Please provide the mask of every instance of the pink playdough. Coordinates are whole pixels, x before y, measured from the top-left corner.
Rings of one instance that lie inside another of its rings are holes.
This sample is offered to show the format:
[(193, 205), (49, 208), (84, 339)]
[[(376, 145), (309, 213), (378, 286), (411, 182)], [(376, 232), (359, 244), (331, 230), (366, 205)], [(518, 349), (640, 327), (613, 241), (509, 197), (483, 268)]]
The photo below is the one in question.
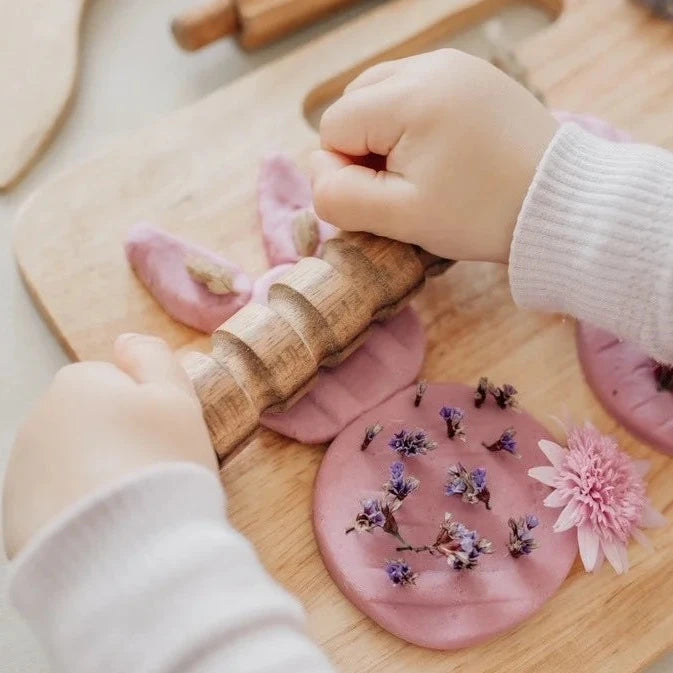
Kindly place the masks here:
[(607, 411), (635, 436), (665, 453), (673, 455), (673, 392), (657, 389), (653, 368), (653, 361), (638, 348), (618, 339), (606, 331), (585, 323), (579, 323), (577, 333), (577, 346), (586, 379), (595, 394)]
[[(166, 232), (145, 224), (140, 224), (132, 227), (125, 244), (125, 251), (130, 264), (144, 285), (167, 313), (180, 322), (202, 332), (210, 333), (249, 301), (251, 290), (251, 282), (247, 275), (237, 266), (207, 249), (187, 242)], [(233, 279), (234, 293), (215, 295), (203, 284), (194, 280), (190, 275), (185, 265), (186, 258), (197, 256), (226, 269)]]
[[(587, 382), (608, 412), (635, 436), (663, 452), (673, 455), (673, 394), (669, 391), (657, 391), (652, 360), (638, 348), (615, 337), (606, 331), (586, 323), (579, 323), (577, 334), (578, 351)], [(599, 119), (587, 116), (556, 112), (555, 116), (561, 121), (573, 121), (597, 136), (619, 142), (630, 142), (630, 135)]]
[[(264, 413), (261, 419), (262, 425), (282, 434), (305, 443), (322, 443), (330, 440), (350, 422), (367, 409), (381, 402), (416, 379), (423, 363), (425, 351), (425, 338), (422, 326), (416, 312), (409, 308), (384, 323), (374, 325), (366, 342), (345, 361), (335, 368), (321, 369), (317, 384), (289, 410), (280, 414)], [(272, 269), (255, 281), (253, 288), (253, 301), (266, 304), (270, 285), (283, 275), (292, 265), (282, 265)]]
[[(310, 181), (288, 157), (278, 154), (269, 157), (262, 162), (258, 184), (258, 206), (266, 252), (271, 266), (298, 261), (301, 257), (296, 248), (293, 236), (293, 223), (298, 214), (307, 210), (313, 212)], [(318, 219), (319, 240), (321, 244), (335, 235), (337, 230), (330, 224)], [(321, 251), (320, 244), (314, 254), (319, 257)]]
[[(418, 409), (414, 407), (415, 385), (402, 390), (382, 404), (366, 412), (339, 434), (325, 455), (316, 480), (314, 495), (314, 527), (320, 551), (330, 574), (347, 598), (380, 626), (406, 641), (428, 648), (450, 650), (475, 645), (510, 630), (539, 610), (559, 588), (571, 569), (577, 553), (576, 530), (556, 534), (551, 530), (559, 511), (543, 507), (542, 501), (552, 490), (527, 476), (528, 469), (548, 462), (537, 446), (539, 439), (550, 437), (546, 429), (528, 414), (501, 410), (490, 397), (480, 410), (473, 406), (473, 389), (459, 384), (430, 384)], [(424, 428), (440, 446), (428, 455), (404, 458), (407, 474), (420, 479), (420, 488), (406, 499), (396, 515), (401, 534), (413, 545), (433, 543), (446, 511), (493, 543), (494, 554), (482, 557), (476, 569), (456, 571), (448, 567), (445, 558), (395, 550), (400, 543), (384, 532), (344, 534), (352, 524), (362, 498), (380, 497), (381, 486), (389, 477), (389, 466), (400, 458), (387, 444), (392, 435), (402, 429)], [(443, 494), (448, 467), (460, 461), (469, 470), (483, 466), (487, 471), (492, 510), (488, 512), (482, 503), (466, 504), (458, 497)], [(508, 552), (508, 518), (536, 514), (541, 524), (533, 531), (540, 548), (515, 560)], [(438, 413), (442, 405), (461, 407), (466, 413), (467, 443), (447, 438), (446, 425)], [(419, 575), (415, 586), (395, 586), (384, 570), (386, 560), (405, 559)], [(510, 425), (516, 428), (521, 460), (504, 452), (490, 453), (480, 443), (492, 443)], [(365, 451), (359, 450), (367, 427), (379, 422), (385, 426)]]

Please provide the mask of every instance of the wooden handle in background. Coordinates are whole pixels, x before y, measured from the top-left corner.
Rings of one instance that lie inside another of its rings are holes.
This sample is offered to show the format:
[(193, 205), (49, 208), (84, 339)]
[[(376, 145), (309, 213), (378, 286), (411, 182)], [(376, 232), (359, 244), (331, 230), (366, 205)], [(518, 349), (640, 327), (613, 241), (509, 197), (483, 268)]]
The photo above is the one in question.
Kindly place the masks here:
[(281, 411), (290, 406), (309, 389), (320, 366), (334, 366), (344, 359), (362, 343), (372, 322), (383, 320), (398, 312), (423, 285), (426, 275), (441, 274), (452, 262), (435, 257), (416, 247), (367, 234), (360, 233), (343, 235), (326, 243), (322, 259), (308, 257), (301, 260), (270, 289), (268, 306), (249, 303), (217, 329), (213, 335), (212, 354), (189, 353), (184, 361), (204, 408), (204, 415), (218, 456), (221, 461), (255, 431), (263, 410)]
[(182, 48), (192, 51), (207, 45), (216, 40), (231, 35), (237, 34), (242, 45), (247, 48), (257, 48), (299, 28), (338, 8), (352, 4), (357, 0), (212, 0), (209, 4), (197, 7), (176, 17), (172, 22), (171, 27), (175, 39)]

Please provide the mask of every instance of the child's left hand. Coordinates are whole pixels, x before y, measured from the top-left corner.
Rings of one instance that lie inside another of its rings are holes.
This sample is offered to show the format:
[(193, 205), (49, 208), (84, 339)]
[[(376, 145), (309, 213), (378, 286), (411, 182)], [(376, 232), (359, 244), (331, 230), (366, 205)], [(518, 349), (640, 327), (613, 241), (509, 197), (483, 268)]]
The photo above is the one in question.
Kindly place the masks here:
[(188, 377), (165, 342), (153, 337), (129, 334), (118, 337), (115, 345), (115, 363), (85, 362), (67, 366), (58, 373), (46, 394), (19, 430), (6, 473), (3, 497), (3, 521), (5, 549), (10, 558), (19, 552), (36, 532), (71, 505), (100, 488), (152, 464), (171, 461), (197, 462), (216, 472), (217, 464), (199, 402)]

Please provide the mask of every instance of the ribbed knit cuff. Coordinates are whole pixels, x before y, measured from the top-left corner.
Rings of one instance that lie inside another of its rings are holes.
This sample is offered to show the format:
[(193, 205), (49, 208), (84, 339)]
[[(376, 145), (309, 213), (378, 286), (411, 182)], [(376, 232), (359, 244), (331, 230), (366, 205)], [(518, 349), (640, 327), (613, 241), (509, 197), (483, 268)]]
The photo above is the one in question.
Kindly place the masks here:
[(597, 138), (574, 124), (564, 124), (559, 129), (542, 159), (520, 212), (511, 247), (509, 269), (512, 294), (517, 304), (524, 308), (565, 313), (591, 322), (612, 332), (617, 336), (639, 344), (655, 358), (673, 362), (673, 154), (647, 145), (616, 143)]

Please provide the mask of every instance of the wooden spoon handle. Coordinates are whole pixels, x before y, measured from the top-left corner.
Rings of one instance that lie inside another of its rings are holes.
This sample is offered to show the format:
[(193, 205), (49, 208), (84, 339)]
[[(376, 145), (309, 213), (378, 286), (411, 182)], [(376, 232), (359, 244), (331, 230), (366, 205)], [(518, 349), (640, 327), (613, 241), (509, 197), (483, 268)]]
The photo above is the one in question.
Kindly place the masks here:
[(222, 460), (257, 429), (262, 411), (281, 411), (290, 406), (309, 389), (320, 367), (333, 366), (342, 361), (362, 343), (372, 322), (383, 320), (397, 313), (423, 285), (426, 275), (434, 275), (446, 269), (452, 262), (432, 256), (417, 247), (362, 233), (343, 235), (326, 243), (323, 258), (304, 257), (282, 278), (270, 288), (268, 306), (250, 303), (219, 327), (213, 335), (213, 349), (210, 355), (188, 353), (185, 363), (203, 406), (204, 414), (218, 458)]
[(190, 9), (174, 19), (171, 24), (171, 29), (175, 39), (182, 48), (189, 51), (194, 51), (226, 36), (235, 34), (238, 30), (239, 24), (235, 0), (211, 0), (210, 3)]

